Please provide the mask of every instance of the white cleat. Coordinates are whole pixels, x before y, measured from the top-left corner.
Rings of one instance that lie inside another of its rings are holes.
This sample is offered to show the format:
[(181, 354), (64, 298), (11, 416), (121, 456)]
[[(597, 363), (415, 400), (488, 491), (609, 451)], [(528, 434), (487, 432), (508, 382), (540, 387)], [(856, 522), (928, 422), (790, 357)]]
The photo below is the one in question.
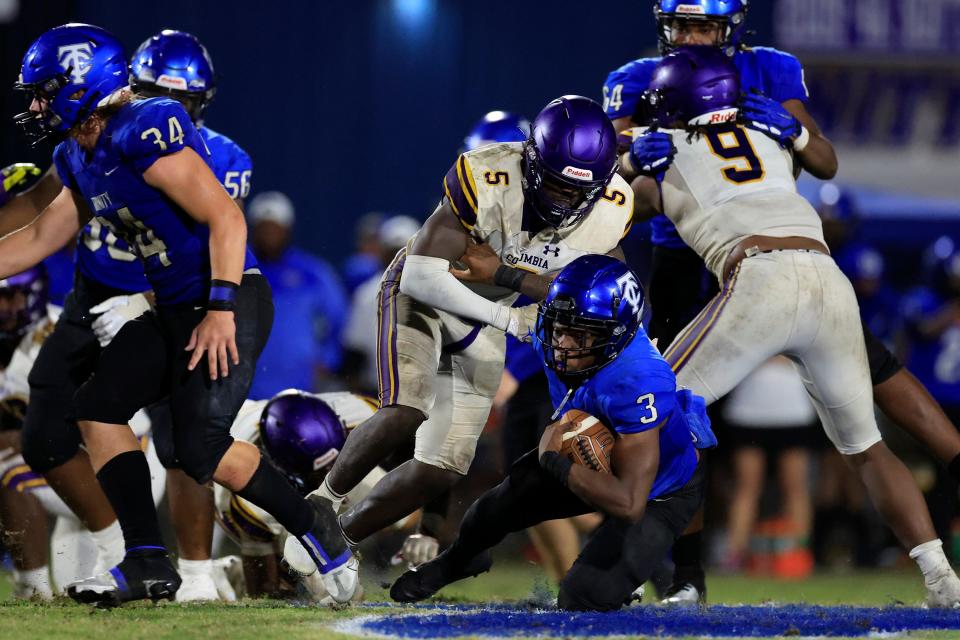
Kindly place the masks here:
[(960, 580), (954, 572), (950, 571), (928, 582), (926, 586), (928, 591), (925, 603), (929, 608), (951, 608), (955, 609), (960, 608)]
[(626, 606), (638, 605), (642, 603), (645, 593), (645, 589), (643, 585), (641, 585), (631, 593), (626, 602)]
[(180, 603), (220, 601), (220, 597), (217, 586), (212, 575), (208, 574), (197, 574), (195, 575), (182, 575), (183, 582), (176, 594), (176, 602)]
[[(359, 587), (359, 563), (356, 557), (351, 555), (348, 561), (337, 567), (319, 575), (319, 579), (330, 600), (320, 599), (322, 603), (346, 603), (351, 601), (357, 594)], [(291, 573), (304, 579), (308, 590), (312, 593), (319, 593), (319, 587), (315, 573), (319, 573), (318, 569), (310, 555), (295, 536), (288, 536), (284, 546), (283, 558)]]
[(694, 584), (685, 583), (677, 589), (670, 592), (659, 603), (667, 606), (696, 606), (702, 604), (704, 597)]

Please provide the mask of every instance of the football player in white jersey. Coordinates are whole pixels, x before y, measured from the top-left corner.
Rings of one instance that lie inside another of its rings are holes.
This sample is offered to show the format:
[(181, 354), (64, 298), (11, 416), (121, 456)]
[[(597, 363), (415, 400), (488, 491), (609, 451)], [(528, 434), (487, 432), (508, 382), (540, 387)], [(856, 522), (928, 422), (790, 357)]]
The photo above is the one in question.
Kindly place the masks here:
[[(585, 254), (612, 253), (622, 256), (617, 246), (632, 222), (633, 196), (627, 184), (616, 173), (616, 134), (599, 104), (580, 96), (564, 96), (548, 104), (535, 120), (528, 141), (488, 145), (461, 155), (444, 179), (444, 199), (414, 239), (397, 256), (382, 279), (380, 298), (379, 359), (380, 410), (354, 431), (318, 493), (337, 503), (392, 450), (415, 438), (414, 459), (389, 472), (366, 498), (339, 516), (343, 533), (355, 543), (416, 510), (466, 475), (501, 378), (504, 360), (504, 333), (525, 337), (535, 321), (535, 307), (511, 308), (522, 292), (533, 302), (543, 299), (552, 275), (574, 259)], [(476, 282), (464, 284), (450, 273), (451, 265), (470, 251), (477, 251), (481, 243), (506, 263), (497, 273), (474, 274)]]
[[(26, 464), (21, 453), (21, 428), (30, 390), (27, 378), (43, 342), (52, 331), (61, 311), (60, 307), (48, 304), (46, 274), (42, 265), (0, 281), (0, 525), (14, 561), (14, 596), (48, 598), (61, 588), (98, 570), (104, 570), (122, 559), (125, 550), (122, 535), (117, 527), (90, 533), (41, 476)], [(154, 484), (154, 500), (158, 503), (163, 494), (165, 472), (158, 459), (151, 439), (145, 435), (151, 426), (149, 420), (142, 411), (136, 417), (135, 427), (147, 457)], [(56, 520), (51, 540), (47, 525), (48, 516)]]
[[(339, 392), (316, 394), (291, 389), (280, 393), (269, 400), (246, 401), (230, 431), (233, 438), (257, 445), (287, 476), (290, 481), (305, 493), (318, 487), (342, 448), (350, 431), (375, 413), (377, 406), (376, 401), (353, 393)], [(221, 526), (241, 547), (247, 596), (276, 595), (281, 590), (278, 558), (288, 534), (271, 515), (217, 484), (215, 488), (216, 516)], [(386, 472), (376, 466), (347, 497), (342, 506), (346, 507), (362, 499)], [(319, 602), (328, 602), (327, 595), (317, 572), (313, 572), (302, 580), (311, 598)]]
[[(785, 354), (797, 367), (831, 442), (860, 476), (879, 512), (922, 570), (931, 606), (960, 607), (960, 581), (947, 561), (921, 495), (906, 467), (886, 448), (874, 418), (871, 380), (857, 302), (853, 289), (831, 257), (824, 242), (820, 220), (813, 208), (795, 190), (793, 155), (779, 145), (774, 134), (743, 127), (736, 122), (740, 88), (737, 69), (723, 53), (708, 47), (687, 47), (666, 55), (656, 70), (646, 98), (654, 122), (665, 128), (677, 150), (671, 161), (632, 172), (647, 174), (633, 181), (640, 213), (665, 213), (676, 226), (685, 243), (696, 251), (722, 283), (722, 290), (674, 340), (664, 354), (681, 384), (711, 402), (724, 396), (754, 369), (774, 355)], [(626, 153), (623, 162), (627, 173), (637, 166)]]

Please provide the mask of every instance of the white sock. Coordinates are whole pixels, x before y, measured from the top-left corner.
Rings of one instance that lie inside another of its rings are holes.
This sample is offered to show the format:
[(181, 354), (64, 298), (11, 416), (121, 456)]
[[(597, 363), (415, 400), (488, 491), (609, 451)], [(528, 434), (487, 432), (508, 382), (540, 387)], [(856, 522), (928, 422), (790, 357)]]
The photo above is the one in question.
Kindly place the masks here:
[(213, 562), (211, 559), (201, 560), (189, 560), (181, 558), (178, 561), (179, 572), (184, 576), (212, 575), (213, 571)]
[(92, 531), (91, 535), (97, 547), (99, 555), (99, 560), (98, 564), (102, 564), (105, 570), (114, 567), (122, 560), (125, 555), (125, 543), (119, 522), (116, 519), (113, 523), (98, 531)]
[(928, 585), (932, 581), (952, 573), (952, 569), (942, 549), (942, 542), (938, 538), (930, 541), (923, 543), (910, 550), (909, 557), (916, 561)]
[(330, 487), (327, 481), (326, 477), (318, 489), (311, 493), (313, 495), (317, 495), (331, 501), (335, 514), (339, 512), (345, 497), (333, 491)]
[(13, 573), (14, 581), (18, 588), (17, 591), (28, 596), (38, 595), (45, 599), (49, 599), (53, 596), (50, 582), (49, 567), (45, 565), (35, 569), (22, 571), (15, 569)]

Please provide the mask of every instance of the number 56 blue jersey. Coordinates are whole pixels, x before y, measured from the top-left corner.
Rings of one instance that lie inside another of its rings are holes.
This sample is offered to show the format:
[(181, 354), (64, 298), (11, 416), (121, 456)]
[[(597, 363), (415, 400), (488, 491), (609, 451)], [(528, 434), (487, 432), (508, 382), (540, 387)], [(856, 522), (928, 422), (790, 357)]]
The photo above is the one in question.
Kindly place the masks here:
[[(64, 185), (82, 195), (98, 223), (127, 243), (140, 258), (143, 272), (160, 305), (201, 302), (207, 298), (210, 277), (209, 228), (196, 222), (176, 204), (145, 182), (142, 175), (158, 159), (189, 147), (211, 166), (211, 159), (201, 136), (184, 109), (178, 102), (163, 97), (131, 101), (110, 118), (92, 151), (86, 152), (72, 138), (58, 145), (53, 155), (57, 170)], [(245, 269), (256, 265), (253, 255), (247, 249)]]
[[(629, 345), (614, 359), (577, 387), (562, 410), (578, 409), (591, 414), (619, 434), (635, 434), (660, 426), (659, 438), (660, 452), (659, 467), (649, 496), (650, 500), (683, 487), (694, 473), (697, 463), (696, 450), (716, 446), (717, 440), (711, 429), (704, 400), (685, 389), (677, 389), (675, 377), (670, 367), (650, 341), (641, 326)], [(551, 396), (555, 407), (560, 405), (569, 389), (553, 370), (546, 369)], [(535, 340), (535, 346), (542, 358), (544, 346)]]

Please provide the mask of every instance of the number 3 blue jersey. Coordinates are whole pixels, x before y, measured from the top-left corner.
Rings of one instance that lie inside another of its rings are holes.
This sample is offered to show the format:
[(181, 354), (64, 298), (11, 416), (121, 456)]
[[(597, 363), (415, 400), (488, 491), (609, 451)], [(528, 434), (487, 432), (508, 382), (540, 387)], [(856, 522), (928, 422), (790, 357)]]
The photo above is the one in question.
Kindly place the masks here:
[[(78, 240), (77, 265), (84, 276), (114, 289), (133, 293), (144, 291), (150, 288), (143, 271), (143, 267), (137, 257), (124, 240), (120, 239), (109, 229), (94, 218), (83, 230)], [(249, 155), (231, 139), (206, 127), (200, 127), (200, 133), (210, 154), (214, 173), (232, 198), (244, 198), (249, 194), (252, 172), (252, 162)]]
[[(768, 47), (753, 47), (737, 51), (733, 60), (739, 71), (742, 92), (757, 91), (781, 103), (791, 100), (807, 101), (809, 97), (804, 80), (802, 64), (793, 55)], [(634, 116), (640, 97), (647, 88), (660, 58), (642, 58), (628, 63), (609, 74), (603, 87), (604, 107), (607, 114), (611, 119)], [(661, 215), (651, 219), (651, 242), (655, 245), (680, 248), (685, 246), (675, 228), (666, 216)]]
[[(154, 289), (158, 304), (165, 305), (203, 301), (208, 293), (210, 275), (209, 228), (195, 221), (171, 200), (145, 182), (142, 175), (158, 159), (189, 147), (210, 165), (212, 161), (200, 135), (182, 106), (177, 102), (163, 97), (129, 102), (110, 118), (91, 153), (84, 150), (72, 138), (58, 145), (54, 157), (58, 173), (66, 186), (82, 195), (94, 216), (94, 221), (127, 243), (140, 259), (149, 288)], [(252, 255), (247, 249), (245, 269), (256, 265)], [(99, 270), (93, 277), (103, 280)]]
[[(619, 356), (586, 380), (571, 396), (562, 410), (578, 409), (589, 413), (620, 434), (633, 434), (659, 427), (660, 458), (658, 471), (649, 495), (651, 499), (680, 488), (690, 479), (696, 468), (696, 449), (716, 446), (716, 438), (711, 430), (704, 400), (685, 389), (677, 390), (675, 377), (670, 367), (650, 342), (642, 326), (631, 342)], [(550, 391), (555, 408), (559, 406), (569, 389), (556, 373), (547, 369)], [(536, 348), (542, 357), (543, 345), (535, 341)]]

